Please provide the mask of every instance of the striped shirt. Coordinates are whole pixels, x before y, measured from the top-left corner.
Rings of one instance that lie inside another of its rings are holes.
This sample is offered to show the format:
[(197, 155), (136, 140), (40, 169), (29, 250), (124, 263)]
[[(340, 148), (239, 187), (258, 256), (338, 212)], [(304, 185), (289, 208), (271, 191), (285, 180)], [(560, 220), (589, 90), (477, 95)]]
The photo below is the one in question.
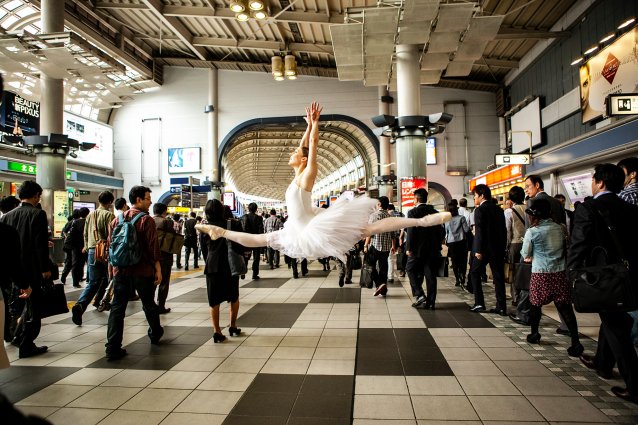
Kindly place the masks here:
[[(396, 232), (388, 232), (384, 233), (378, 234), (371, 236), (371, 245), (379, 251), (387, 252), (391, 251), (393, 238), (396, 236)], [(371, 224), (377, 221), (390, 217), (390, 214), (385, 210), (378, 210), (371, 214), (368, 223)]]
[(625, 201), (634, 205), (638, 205), (638, 182), (633, 182), (626, 186), (623, 190), (618, 193), (618, 196)]
[(267, 233), (273, 232), (279, 230), (283, 228), (283, 225), (280, 219), (276, 216), (270, 215), (264, 222), (264, 232)]

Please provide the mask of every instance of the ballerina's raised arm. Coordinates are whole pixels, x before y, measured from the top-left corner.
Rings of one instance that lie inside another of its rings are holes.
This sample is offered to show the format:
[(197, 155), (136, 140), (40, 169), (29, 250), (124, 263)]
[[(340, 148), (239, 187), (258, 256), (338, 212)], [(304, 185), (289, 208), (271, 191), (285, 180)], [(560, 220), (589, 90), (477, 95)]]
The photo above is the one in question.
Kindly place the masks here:
[(322, 109), (317, 102), (313, 102), (309, 108), (306, 108), (306, 115), (304, 118), (308, 124), (306, 131), (300, 142), (297, 154), (301, 156), (298, 164), (291, 164), (295, 169), (295, 180), (298, 186), (304, 190), (310, 192), (312, 191), (317, 174), (317, 153), (319, 137), (319, 120)]

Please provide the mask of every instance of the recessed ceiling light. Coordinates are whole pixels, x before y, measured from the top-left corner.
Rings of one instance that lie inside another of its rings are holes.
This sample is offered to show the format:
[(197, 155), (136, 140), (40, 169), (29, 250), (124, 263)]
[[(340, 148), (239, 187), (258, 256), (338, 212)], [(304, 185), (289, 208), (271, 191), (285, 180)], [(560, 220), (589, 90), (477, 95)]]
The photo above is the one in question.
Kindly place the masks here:
[(634, 22), (635, 22), (635, 18), (630, 18), (618, 26), (618, 29), (622, 29), (628, 26)]
[(602, 39), (601, 38), (600, 43), (604, 43), (608, 41), (614, 37), (616, 35), (614, 34), (610, 34), (608, 35)]
[(583, 57), (581, 57), (576, 59), (569, 65), (573, 65), (571, 66), (581, 63), (583, 61)]
[(598, 48), (598, 46), (592, 46), (592, 47), (585, 51), (584, 54), (586, 54), (586, 55), (591, 53), (597, 50)]

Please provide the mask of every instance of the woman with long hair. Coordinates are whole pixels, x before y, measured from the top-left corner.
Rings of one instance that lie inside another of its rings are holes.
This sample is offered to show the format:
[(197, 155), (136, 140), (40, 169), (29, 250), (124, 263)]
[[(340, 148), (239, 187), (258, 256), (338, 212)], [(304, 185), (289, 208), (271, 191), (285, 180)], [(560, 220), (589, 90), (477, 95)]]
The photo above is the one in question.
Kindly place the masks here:
[(265, 234), (249, 234), (237, 232), (213, 225), (197, 225), (198, 230), (208, 233), (212, 239), (227, 238), (246, 247), (255, 247), (268, 246), (280, 251), (292, 258), (319, 258), (333, 256), (345, 261), (345, 253), (359, 240), (375, 234), (397, 231), (403, 228), (418, 226), (425, 227), (442, 224), (450, 219), (450, 214), (446, 212), (429, 215), (419, 219), (398, 217), (391, 217), (368, 224), (369, 215), (375, 208), (378, 201), (365, 196), (348, 200), (341, 196), (330, 209), (315, 208), (312, 204), (311, 195), (317, 174), (317, 151), (319, 140), (319, 120), (322, 109), (317, 102), (313, 102), (306, 112), (307, 128), (298, 147), (290, 157), (288, 164), (295, 170), (295, 176), (287, 190), (285, 195), (289, 218), (282, 230)]

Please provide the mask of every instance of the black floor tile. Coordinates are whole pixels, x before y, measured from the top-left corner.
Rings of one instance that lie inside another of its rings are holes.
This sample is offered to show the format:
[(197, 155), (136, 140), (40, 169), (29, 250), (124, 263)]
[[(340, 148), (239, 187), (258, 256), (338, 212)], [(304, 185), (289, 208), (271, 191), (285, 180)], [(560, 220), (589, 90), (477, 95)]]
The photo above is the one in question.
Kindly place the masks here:
[[(109, 312), (98, 312), (90, 303), (87, 310), (83, 315), (83, 324), (90, 325), (104, 325), (108, 324)], [(139, 312), (142, 311), (142, 304), (138, 301), (128, 303), (125, 315), (127, 317)], [(69, 314), (63, 315), (59, 315), (60, 320), (53, 322), (57, 324), (73, 324), (70, 311)], [(68, 297), (66, 301), (70, 301)]]
[(395, 338), (393, 329), (371, 329), (367, 328), (361, 329), (358, 330), (357, 347), (369, 347), (390, 349), (390, 346), (396, 346)]
[(490, 328), (495, 326), (479, 314), (470, 312), (467, 304), (463, 303), (438, 303), (436, 311), (418, 309), (420, 316), (428, 328)]
[(87, 368), (96, 368), (119, 369), (130, 369), (134, 368), (133, 365), (140, 361), (145, 356), (128, 354), (124, 357), (120, 359), (116, 360), (109, 360), (105, 358), (102, 358), (85, 367)]
[(197, 288), (193, 290), (181, 295), (171, 299), (167, 301), (168, 303), (173, 302), (177, 303), (181, 302), (200, 303), (208, 303), (208, 297), (206, 288)]
[(201, 344), (196, 345), (176, 344), (172, 342), (170, 343), (150, 344), (150, 342), (143, 343), (131, 344), (125, 347), (128, 353), (130, 354), (146, 356), (177, 356), (186, 357), (199, 348)]
[(300, 418), (296, 417), (292, 417), (288, 420), (287, 425), (351, 425), (351, 418), (308, 418), (304, 417)]
[(256, 305), (238, 318), (238, 326), (253, 327), (278, 328), (291, 328), (307, 305), (306, 304), (286, 303), (261, 303)]
[(322, 278), (328, 276), (328, 275), (330, 272), (331, 271), (315, 270), (309, 270), (305, 277), (308, 278)]
[(240, 286), (243, 288), (279, 288), (287, 282), (290, 278), (265, 278), (263, 277), (258, 280), (254, 280)]
[(325, 394), (346, 395), (352, 395), (354, 392), (354, 376), (348, 375), (340, 375), (336, 376), (328, 375), (306, 375), (306, 376), (300, 391), (303, 394), (312, 394), (319, 397)]
[(178, 336), (170, 341), (170, 345), (171, 344), (201, 345), (211, 339), (214, 332), (212, 328), (208, 328), (204, 327), (206, 333), (198, 334), (192, 334), (186, 333)]
[(293, 407), (297, 394), (281, 393), (268, 393), (246, 392), (232, 410), (230, 415), (251, 416), (265, 416), (288, 417)]
[(82, 368), (64, 367), (26, 366), (10, 366), (12, 367), (0, 371), (0, 393), (6, 396), (13, 404), (80, 370)]
[(222, 425), (286, 425), (288, 417), (264, 417), (250, 416), (228, 415), (223, 422)]
[(403, 364), (404, 372), (402, 373), (406, 376), (454, 376), (454, 375), (448, 364), (445, 360), (435, 361), (404, 361)]
[(304, 375), (270, 374), (257, 374), (257, 375), (249, 387), (245, 392), (272, 393), (283, 393), (298, 394), (304, 380)]
[(411, 349), (407, 348), (400, 348), (400, 357), (403, 362), (410, 361), (445, 361), (444, 357), (440, 350), (436, 347), (430, 347), (415, 349)]
[(338, 287), (334, 288), (319, 288), (309, 303), (360, 303), (361, 297), (361, 292), (359, 288), (341, 288)]
[(427, 329), (394, 329), (394, 334), (397, 341), (397, 345), (401, 348), (406, 348), (410, 349), (417, 348), (438, 347), (437, 346), (433, 338)]
[(352, 413), (352, 395), (324, 394), (318, 397), (314, 394), (300, 394), (294, 405), (291, 416), (296, 417), (329, 418), (350, 418)]
[(151, 356), (147, 356), (142, 358), (131, 366), (129, 367), (130, 369), (153, 370), (168, 370), (170, 369), (183, 360), (186, 356), (157, 355), (156, 355)]
[(356, 375), (386, 376), (392, 376), (403, 375), (403, 368), (402, 363), (397, 358), (390, 361), (369, 359), (365, 361), (358, 358), (356, 366)]

